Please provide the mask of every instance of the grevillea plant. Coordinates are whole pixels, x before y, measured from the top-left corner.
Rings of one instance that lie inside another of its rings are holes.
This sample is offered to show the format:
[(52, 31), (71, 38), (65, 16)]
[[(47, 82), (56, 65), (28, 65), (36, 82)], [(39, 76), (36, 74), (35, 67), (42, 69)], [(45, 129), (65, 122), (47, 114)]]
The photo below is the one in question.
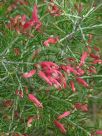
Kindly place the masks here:
[(0, 112), (1, 119), (0, 126), (0, 135), (5, 136), (59, 136), (63, 135), (70, 136), (91, 136), (102, 135), (102, 129), (100, 125), (96, 125), (92, 119), (92, 110), (96, 116), (95, 106), (93, 110), (92, 100), (96, 97), (99, 92), (98, 88), (102, 83), (102, 70), (101, 72), (102, 64), (102, 49), (101, 45), (98, 45), (97, 35), (101, 33), (98, 31), (102, 28), (101, 19), (102, 19), (99, 13), (102, 5), (94, 1), (81, 0), (77, 2), (76, 0), (37, 0), (33, 1), (21, 0), (16, 0), (12, 1), (6, 1), (0, 5), (2, 13), (1, 21), (2, 30), (0, 34), (1, 35), (0, 60), (0, 83), (1, 81), (0, 90), (0, 103), (1, 107)]

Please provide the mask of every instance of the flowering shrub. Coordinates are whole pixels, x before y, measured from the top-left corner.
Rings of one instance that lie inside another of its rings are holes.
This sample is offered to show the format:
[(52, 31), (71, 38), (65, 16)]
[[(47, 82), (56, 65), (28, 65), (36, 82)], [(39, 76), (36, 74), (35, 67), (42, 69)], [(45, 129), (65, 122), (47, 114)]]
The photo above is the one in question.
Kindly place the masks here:
[[(3, 3), (0, 5), (8, 10), (4, 11), (2, 10), (3, 14), (2, 21), (2, 28), (1, 37), (2, 37), (1, 44), (1, 57), (0, 55), (1, 67), (0, 73), (1, 77), (0, 80), (2, 84), (1, 89), (2, 110), (1, 115), (1, 128), (0, 130), (2, 135), (23, 136), (38, 136), (44, 135), (58, 136), (62, 135), (71, 136), (94, 136), (102, 134), (102, 130), (98, 127), (90, 127), (91, 122), (88, 124), (90, 112), (91, 112), (90, 99), (94, 98), (95, 92), (95, 87), (98, 83), (93, 79), (98, 78), (101, 82), (100, 78), (102, 78), (100, 71), (102, 64), (101, 48), (96, 45), (95, 40), (95, 35), (102, 25), (100, 22), (100, 18), (94, 14), (99, 12), (98, 11), (102, 5), (102, 4), (98, 5), (98, 4), (83, 1), (79, 2), (72, 1), (52, 0), (31, 1), (23, 0), (15, 0), (14, 2), (10, 2), (6, 3), (6, 7)], [(96, 18), (91, 21), (92, 18)], [(99, 20), (95, 20), (97, 17)]]

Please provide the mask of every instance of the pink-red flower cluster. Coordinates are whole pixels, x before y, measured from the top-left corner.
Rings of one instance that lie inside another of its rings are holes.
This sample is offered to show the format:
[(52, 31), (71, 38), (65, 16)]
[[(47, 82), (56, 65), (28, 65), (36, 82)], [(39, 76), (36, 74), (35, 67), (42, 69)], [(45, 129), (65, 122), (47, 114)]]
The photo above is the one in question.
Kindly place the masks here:
[(38, 75), (39, 73), (39, 77), (41, 77), (43, 79), (51, 86), (53, 85), (54, 87), (58, 89), (65, 88), (66, 88), (66, 80), (64, 76), (61, 72), (58, 65), (54, 63), (49, 61), (47, 61), (43, 62), (39, 63), (39, 64), (41, 68), (41, 71), (40, 69)]
[(23, 5), (28, 5), (28, 2), (25, 0), (16, 0), (8, 7), (7, 11), (10, 12), (15, 9), (20, 5), (18, 4)]
[(21, 15), (17, 15), (16, 17), (10, 19), (10, 23), (7, 24), (7, 27), (12, 30), (15, 30), (19, 33), (27, 33), (27, 31), (32, 29), (34, 27), (37, 31), (41, 31), (40, 30), (42, 24), (38, 17), (38, 9), (36, 4), (34, 4), (34, 6), (32, 14), (32, 18), (31, 19), (27, 21), (26, 17), (27, 19), (26, 15), (22, 15), (21, 17)]

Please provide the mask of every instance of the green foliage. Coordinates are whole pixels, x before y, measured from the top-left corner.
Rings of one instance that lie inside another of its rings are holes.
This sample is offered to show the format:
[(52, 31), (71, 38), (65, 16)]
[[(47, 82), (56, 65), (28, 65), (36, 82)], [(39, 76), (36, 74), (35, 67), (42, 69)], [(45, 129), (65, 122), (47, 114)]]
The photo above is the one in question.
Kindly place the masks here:
[[(93, 1), (92, 3), (87, 0), (75, 1), (77, 0), (64, 0), (59, 1), (55, 0), (54, 2), (62, 12), (60, 16), (56, 17), (52, 16), (48, 13), (48, 8), (49, 2), (38, 1), (34, 1), (30, 0), (27, 5), (22, 5), (18, 4), (16, 8), (9, 12), (8, 7), (12, 5), (13, 1), (8, 0), (7, 2), (6, 0), (0, 4), (0, 13), (1, 11), (0, 24), (1, 29), (0, 36), (0, 117), (0, 131), (1, 135), (16, 133), (22, 134), (25, 133), (31, 136), (62, 136), (62, 135), (58, 128), (52, 123), (58, 118), (56, 117), (66, 111), (70, 111), (71, 115), (61, 120), (61, 123), (63, 123), (67, 131), (66, 136), (88, 136), (97, 129), (101, 129), (102, 125), (102, 121), (100, 121), (102, 111), (100, 110), (102, 107), (101, 103), (102, 77), (102, 65), (94, 65), (97, 69), (97, 73), (91, 76), (87, 74), (82, 76), (83, 79), (89, 84), (90, 84), (90, 88), (88, 89), (80, 85), (76, 82), (76, 78), (73, 74), (69, 75), (62, 71), (63, 75), (65, 75), (67, 82), (67, 88), (65, 89), (59, 90), (52, 86), (51, 87), (42, 79), (38, 75), (39, 70), (34, 64), (45, 61), (51, 61), (59, 65), (59, 66), (69, 64), (67, 59), (72, 57), (77, 60), (72, 64), (75, 66), (79, 63), (81, 58), (82, 52), (87, 50), (88, 40), (88, 34), (93, 34), (94, 36), (90, 45), (93, 49), (94, 45), (100, 48), (100, 54), (102, 54), (101, 37), (102, 31), (101, 32), (102, 24), (102, 15), (100, 11), (102, 4), (96, 4), (96, 8), (93, 8)], [(27, 20), (31, 19), (32, 14), (33, 6), (35, 2), (37, 3), (38, 7), (38, 12), (39, 18), (42, 23), (41, 32), (37, 31), (33, 28), (25, 34), (23, 33), (19, 33), (14, 29), (8, 29), (7, 25), (12, 17), (13, 18), (19, 14), (21, 15), (25, 14), (27, 16)], [(36, 95), (39, 100), (43, 103), (44, 108), (42, 109), (37, 108), (33, 103), (29, 101), (28, 96), (25, 90), (25, 87), (28, 87), (28, 93), (32, 93)], [(78, 102), (89, 104), (89, 112), (87, 113), (82, 112), (74, 108), (74, 104)], [(56, 44), (45, 47), (43, 42), (52, 36), (53, 37), (59, 36), (59, 40)], [(21, 78), (23, 73), (27, 72), (33, 69), (37, 69), (37, 73), (32, 77), (28, 79)], [(32, 123), (30, 127), (27, 126), (28, 116), (39, 116), (39, 119), (35, 119)], [(75, 81), (75, 85), (77, 89), (77, 93), (73, 93), (70, 84), (70, 80)], [(83, 7), (81, 13), (75, 8), (76, 1), (78, 5), (78, 3), (83, 2)], [(16, 89), (22, 90), (24, 94), (24, 98), (21, 98), (15, 94)], [(90, 65), (90, 58), (88, 58), (83, 68), (85, 72)], [(11, 100), (13, 104), (10, 106), (4, 105), (6, 100)], [(18, 54), (16, 53), (15, 49), (19, 49)], [(36, 50), (40, 51), (36, 54), (34, 54)], [(18, 116), (14, 114), (17, 112)], [(30, 34), (34, 35), (33, 38)], [(91, 119), (95, 117), (95, 120)], [(100, 107), (97, 109), (98, 105)]]

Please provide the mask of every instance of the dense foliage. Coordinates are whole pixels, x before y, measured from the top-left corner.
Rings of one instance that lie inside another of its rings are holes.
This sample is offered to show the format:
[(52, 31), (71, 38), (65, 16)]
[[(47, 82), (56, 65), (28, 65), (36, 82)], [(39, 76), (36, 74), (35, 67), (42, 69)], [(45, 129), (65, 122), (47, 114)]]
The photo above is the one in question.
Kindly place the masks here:
[(101, 38), (102, 30), (102, 13), (100, 12), (102, 8), (102, 3), (93, 1), (81, 0), (31, 0), (4, 0), (0, 5), (0, 10), (1, 14), (0, 21), (0, 25), (1, 29), (0, 36), (1, 43), (0, 48), (0, 120), (0, 135), (5, 136), (59, 136), (63, 135), (70, 136), (91, 136), (102, 135), (102, 121), (99, 120), (102, 119), (101, 112), (102, 104), (98, 105), (101, 101), (102, 81), (102, 42)]

